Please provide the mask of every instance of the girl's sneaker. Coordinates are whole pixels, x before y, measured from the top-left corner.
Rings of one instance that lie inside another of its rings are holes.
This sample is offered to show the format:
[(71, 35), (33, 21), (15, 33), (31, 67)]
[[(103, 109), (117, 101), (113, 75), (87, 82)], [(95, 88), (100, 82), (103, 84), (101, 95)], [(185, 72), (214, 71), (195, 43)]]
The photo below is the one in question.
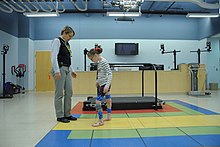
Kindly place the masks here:
[(111, 114), (109, 112), (107, 115), (107, 118), (103, 119), (103, 121), (110, 121), (111, 119)]
[(103, 126), (105, 124), (102, 122), (98, 122), (92, 125), (94, 127)]

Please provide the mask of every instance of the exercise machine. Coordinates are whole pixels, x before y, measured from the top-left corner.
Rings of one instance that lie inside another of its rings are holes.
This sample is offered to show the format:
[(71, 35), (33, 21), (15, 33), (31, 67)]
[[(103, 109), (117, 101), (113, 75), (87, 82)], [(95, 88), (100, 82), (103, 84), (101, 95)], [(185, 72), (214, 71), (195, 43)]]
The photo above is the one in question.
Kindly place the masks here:
[[(157, 82), (157, 69), (155, 64), (147, 63), (109, 63), (110, 67), (142, 67), (142, 75), (141, 73), (142, 79), (142, 89), (141, 96), (120, 97), (116, 97), (112, 96), (112, 110), (128, 110), (147, 109), (153, 109), (157, 110), (158, 109), (162, 109), (162, 105), (163, 105), (166, 103), (162, 100), (158, 99)], [(146, 68), (147, 65), (149, 68), (153, 68), (155, 75), (155, 89), (154, 87), (155, 91), (154, 96), (144, 96), (144, 72)], [(95, 110), (95, 97), (87, 97), (87, 101), (84, 101), (83, 106), (83, 111)], [(104, 109), (106, 108), (106, 104), (103, 100), (102, 102), (102, 108)]]
[(7, 93), (6, 88), (5, 78), (6, 74), (5, 67), (5, 60), (6, 54), (7, 54), (9, 50), (9, 46), (7, 45), (3, 45), (3, 50), (1, 51), (1, 55), (3, 55), (3, 74), (2, 72), (3, 78), (3, 93), (0, 97), (0, 99), (11, 98), (13, 98), (13, 95)]
[(198, 64), (200, 64), (200, 57), (202, 52), (211, 52), (212, 51), (211, 48), (211, 42), (206, 42), (206, 46), (205, 49), (201, 50), (202, 49), (198, 48), (197, 51), (189, 51), (192, 52), (196, 52), (198, 56)]
[(88, 50), (85, 48), (84, 51), (84, 71), (86, 71), (86, 63), (87, 59), (86, 61), (87, 57)]
[(15, 65), (11, 67), (11, 74), (16, 76), (17, 77), (17, 81), (15, 85), (14, 83), (15, 87), (14, 95), (15, 94), (20, 93), (24, 94), (25, 93), (24, 90), (25, 92), (24, 83), (24, 75), (26, 71), (26, 65), (24, 64), (20, 64), (16, 67)]
[(205, 95), (205, 94), (204, 90), (200, 89), (202, 90), (199, 90), (198, 85), (198, 73), (200, 69), (201, 71), (200, 66), (200, 65), (196, 63), (191, 63), (189, 64), (188, 65), (188, 69), (190, 72), (190, 77), (191, 77), (190, 79), (191, 83), (190, 90), (188, 94), (194, 96), (201, 96)]
[(172, 69), (177, 70), (176, 61), (176, 56), (177, 52), (181, 52), (182, 51), (178, 51), (174, 49), (173, 51), (165, 51), (164, 44), (161, 44), (160, 46), (160, 50), (162, 54), (172, 53), (174, 57), (174, 68)]
[(196, 51), (189, 51), (192, 52), (196, 52), (198, 56), (198, 63), (192, 63), (188, 64), (188, 69), (190, 73), (191, 86), (190, 86), (191, 88), (189, 93), (187, 94), (194, 96), (198, 96), (209, 95), (212, 93), (206, 92), (205, 91), (201, 89), (200, 91), (198, 88), (198, 74), (199, 70), (204, 70), (200, 68), (200, 56), (202, 52), (211, 52), (211, 44), (210, 42), (206, 42), (206, 46), (204, 50), (199, 49)]
[[(85, 48), (83, 52), (84, 54), (84, 71), (86, 71), (86, 67), (87, 57), (88, 50)], [(97, 47), (100, 47), (100, 45), (96, 43), (95, 45), (95, 49)]]

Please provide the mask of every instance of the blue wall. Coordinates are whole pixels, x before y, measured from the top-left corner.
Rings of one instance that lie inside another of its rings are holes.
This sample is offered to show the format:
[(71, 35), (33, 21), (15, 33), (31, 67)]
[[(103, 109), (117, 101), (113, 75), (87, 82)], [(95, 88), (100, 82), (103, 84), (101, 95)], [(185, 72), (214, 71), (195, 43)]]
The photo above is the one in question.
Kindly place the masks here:
[(59, 34), (61, 29), (66, 25), (70, 25), (75, 29), (76, 33), (75, 39), (167, 39), (190, 40), (198, 40), (209, 37), (218, 33), (220, 33), (220, 18), (213, 18), (197, 19), (187, 18), (184, 16), (174, 16), (164, 15), (162, 18), (157, 15), (151, 15), (150, 17), (144, 16), (135, 18), (134, 22), (119, 22), (113, 21), (115, 17), (111, 17), (103, 16), (103, 14), (63, 14), (59, 17), (45, 18), (28, 18), (20, 14), (14, 13), (8, 14), (0, 12), (0, 30), (1, 30), (10, 34), (17, 37), (25, 37), (29, 38), (33, 40), (47, 40), (53, 38)]
[(18, 35), (18, 14), (16, 13), (7, 14), (7, 13), (0, 12), (0, 30), (1, 30), (10, 34), (17, 37)]
[(64, 25), (69, 25), (75, 28), (76, 34), (75, 38), (78, 39), (176, 39), (185, 40), (183, 39), (192, 40), (198, 40), (198, 19), (187, 19), (182, 16), (168, 16), (160, 17), (156, 16), (148, 17), (137, 17), (134, 22), (124, 22), (114, 21), (114, 17), (108, 17), (101, 14), (89, 14), (89, 16), (85, 16), (84, 14), (64, 14), (60, 17), (46, 18), (34, 18), (33, 22), (35, 26), (32, 28), (35, 28), (31, 30), (34, 35), (30, 37), (35, 40), (44, 40), (53, 38), (59, 34)]
[(137, 17), (134, 22), (126, 22), (114, 21), (115, 17), (111, 17), (103, 16), (103, 14), (63, 14), (59, 17), (45, 18), (28, 18), (20, 14), (16, 13), (8, 14), (4, 13), (0, 13), (0, 30), (1, 30), (10, 34), (17, 37), (25, 37), (29, 38), (33, 40), (47, 40), (53, 38), (59, 34), (61, 29), (66, 25), (70, 25), (75, 29), (76, 33), (75, 39), (166, 39), (189, 40), (199, 40), (204, 38), (209, 37), (215, 34), (220, 33), (220, 18), (204, 19), (197, 19), (187, 18), (184, 16), (177, 16), (163, 15), (163, 17), (159, 17), (158, 15), (152, 15), (148, 18), (145, 14), (141, 17)]
[(220, 33), (220, 18), (206, 18), (202, 19), (199, 19), (199, 23), (198, 27), (199, 33), (199, 39), (207, 38), (219, 33)]

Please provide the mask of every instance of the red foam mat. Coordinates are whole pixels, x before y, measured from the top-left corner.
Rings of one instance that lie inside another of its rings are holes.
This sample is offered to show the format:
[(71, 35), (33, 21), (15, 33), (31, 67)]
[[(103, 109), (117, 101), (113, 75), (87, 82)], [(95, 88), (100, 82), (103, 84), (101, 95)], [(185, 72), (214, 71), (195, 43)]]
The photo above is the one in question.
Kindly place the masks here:
[[(162, 106), (164, 108), (162, 109), (155, 110), (153, 109), (148, 109), (132, 110), (112, 110), (112, 113), (115, 114), (131, 113), (143, 113), (158, 112), (180, 112), (182, 111), (178, 109), (169, 105), (170, 104), (166, 104)], [(71, 111), (71, 114), (96, 114), (96, 112), (94, 111), (84, 111), (82, 110), (83, 106), (83, 102), (78, 102), (73, 108)], [(106, 111), (103, 112), (106, 113)]]

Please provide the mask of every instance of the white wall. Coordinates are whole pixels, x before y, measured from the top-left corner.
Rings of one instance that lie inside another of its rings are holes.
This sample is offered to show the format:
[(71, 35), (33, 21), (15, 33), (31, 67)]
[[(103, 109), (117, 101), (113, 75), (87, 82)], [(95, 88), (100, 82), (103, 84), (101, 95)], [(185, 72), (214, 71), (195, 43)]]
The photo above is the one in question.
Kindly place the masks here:
[(29, 45), (28, 64), (29, 65), (27, 70), (28, 74), (28, 89), (30, 90), (34, 90), (35, 88), (35, 65), (34, 67), (35, 63), (35, 56), (34, 45), (34, 41), (31, 40), (31, 39), (27, 39), (29, 40)]
[[(14, 76), (11, 75), (11, 66), (19, 64), (18, 63), (18, 41), (17, 37), (15, 37), (11, 35), (0, 30), (0, 51), (2, 51), (3, 47), (4, 44), (9, 45), (9, 50), (7, 54), (6, 55), (6, 80), (4, 81), (8, 82), (12, 82), (14, 80)], [(0, 89), (0, 93), (2, 93), (3, 87), (3, 78), (2, 74), (3, 70), (3, 57), (1, 54), (0, 59)]]
[[(73, 56), (72, 60), (73, 66), (76, 71), (84, 71), (84, 56), (83, 51), (85, 48), (89, 49), (93, 48), (95, 43), (100, 43), (105, 51), (101, 54), (110, 62), (142, 62), (160, 64), (165, 64), (165, 70), (170, 70), (173, 66), (173, 54), (161, 54), (160, 49), (160, 44), (163, 43), (166, 51), (180, 50), (181, 52), (177, 54), (177, 65), (181, 63), (197, 63), (197, 53), (190, 53), (190, 51), (196, 51), (198, 48), (203, 49), (205, 48), (207, 39), (199, 40), (162, 40), (140, 39), (134, 39), (136, 40), (128, 39), (98, 39), (94, 40), (90, 39), (74, 39), (70, 41), (73, 52)], [(11, 66), (19, 64), (24, 61), (27, 66), (26, 81), (25, 81), (27, 86), (26, 89), (33, 90), (35, 86), (35, 50), (50, 50), (51, 40), (38, 40), (34, 41), (27, 38), (21, 38), (19, 39), (0, 30), (0, 37), (2, 38), (0, 41), (0, 48), (2, 51), (3, 44), (8, 44), (10, 48), (9, 52), (6, 56), (6, 81), (14, 82), (15, 78), (10, 74)], [(212, 52), (208, 53), (201, 53), (201, 63), (206, 64), (208, 74), (207, 75), (208, 83), (213, 82), (220, 82), (219, 73), (219, 45), (220, 47), (219, 39), (212, 39)], [(114, 50), (114, 43), (122, 43), (124, 42), (139, 43), (139, 55), (133, 56), (119, 56), (115, 55)], [(0, 81), (0, 90), (2, 93), (2, 54), (0, 57), (0, 74), (1, 72)], [(91, 62), (87, 58), (87, 71)], [(25, 60), (21, 59), (25, 57)]]
[[(18, 67), (18, 64), (26, 64), (27, 68), (27, 70), (24, 77), (21, 82), (27, 90), (33, 90), (35, 85), (34, 83), (35, 81), (34, 72), (35, 70), (33, 64), (34, 66), (34, 54), (33, 41), (27, 38), (18, 38), (6, 33), (2, 31), (0, 31), (0, 39), (1, 37), (0, 44), (0, 48), (1, 52), (4, 44), (10, 45), (9, 46), (9, 50), (7, 54), (6, 55), (6, 82), (12, 82), (16, 84), (17, 84), (18, 80), (18, 78), (14, 75), (11, 74), (11, 67), (14, 66)], [(0, 59), (0, 93), (2, 93), (3, 87), (3, 78), (2, 74), (3, 70), (3, 57), (1, 54)]]
[[(127, 40), (119, 39), (115, 40), (111, 39), (102, 39), (92, 40), (88, 39), (74, 40), (74, 39), (70, 41), (70, 42), (73, 53), (72, 61), (74, 69), (79, 71), (83, 71), (84, 69), (84, 56), (83, 51), (85, 48), (89, 49), (93, 48), (95, 43), (97, 43), (101, 44), (104, 50), (102, 54), (109, 62), (144, 62), (149, 63), (164, 64), (165, 66), (165, 70), (169, 70), (174, 67), (173, 62), (173, 54), (164, 54), (162, 55), (160, 51), (160, 45), (162, 42), (165, 46), (165, 50), (167, 51), (180, 50), (181, 52), (177, 54), (177, 65), (181, 63), (193, 63), (197, 62), (197, 54), (195, 53), (190, 53), (191, 50), (197, 50), (199, 47), (201, 41), (195, 40), (148, 40), (150, 39), (143, 40), (135, 39), (137, 40), (125, 39)], [(119, 56), (115, 55), (115, 52), (114, 47), (115, 43), (125, 43), (123, 42), (138, 43), (139, 43), (139, 55), (133, 56)], [(34, 41), (34, 49), (37, 50), (50, 50), (50, 46), (51, 40), (46, 40), (48, 41), (43, 40), (45, 41)], [(205, 63), (206, 55), (202, 55), (201, 59), (201, 63)], [(89, 66), (90, 62), (91, 61), (87, 60), (87, 66)]]
[(27, 90), (31, 90), (34, 89), (34, 77), (35, 67), (33, 66), (34, 64), (34, 55), (33, 41), (31, 39), (25, 38), (19, 38), (18, 49), (19, 50), (18, 55), (19, 58), (18, 63), (21, 64), (25, 64), (26, 66), (26, 72), (24, 78), (22, 78), (21, 83)]
[(208, 74), (207, 77), (208, 83), (218, 83), (219, 86), (220, 84), (220, 73), (219, 69), (220, 69), (219, 61), (220, 57), (220, 39), (218, 38), (212, 38), (208, 40), (211, 42), (211, 46), (212, 50), (211, 52), (207, 54), (207, 70)]

